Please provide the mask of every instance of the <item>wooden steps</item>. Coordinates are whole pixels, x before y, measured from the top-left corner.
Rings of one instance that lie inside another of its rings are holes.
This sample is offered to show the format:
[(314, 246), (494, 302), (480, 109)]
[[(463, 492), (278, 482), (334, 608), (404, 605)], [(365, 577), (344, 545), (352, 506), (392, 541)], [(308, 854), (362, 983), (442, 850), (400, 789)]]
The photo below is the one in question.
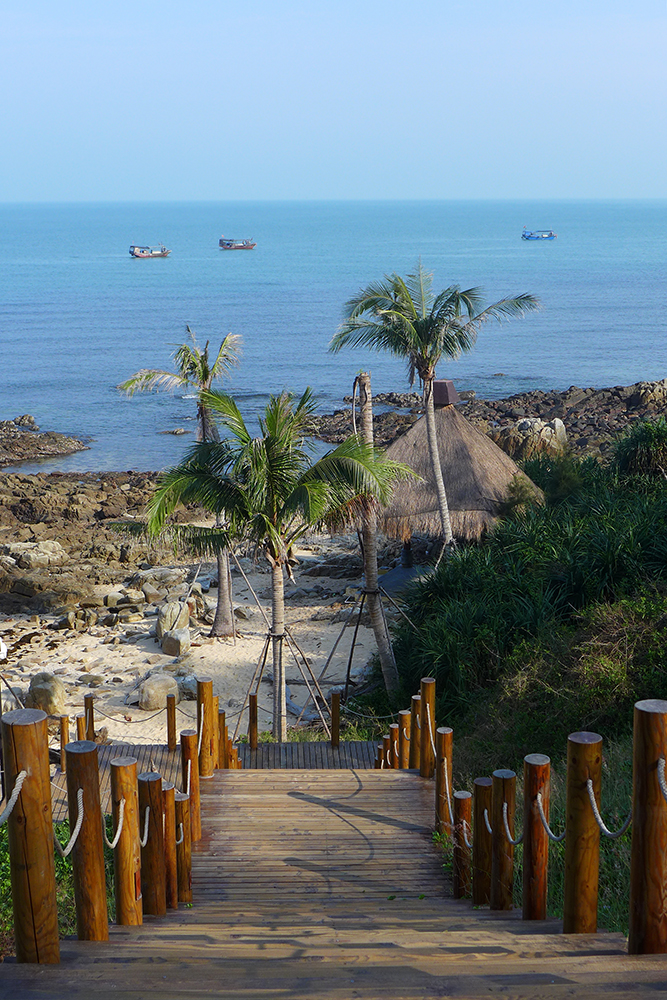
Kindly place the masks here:
[(411, 771), (222, 771), (202, 784), (202, 823), (205, 835), (193, 854), (193, 907), (170, 911), (164, 919), (147, 918), (142, 928), (112, 927), (109, 943), (63, 942), (59, 967), (0, 965), (1, 1000), (186, 1000), (215, 996), (227, 1000), (405, 1000), (437, 998), (621, 998), (646, 1000), (667, 993), (667, 957), (627, 957), (625, 938), (617, 934), (562, 936), (559, 922), (523, 923), (517, 913), (493, 913), (450, 898), (449, 880), (431, 836), (433, 786)]

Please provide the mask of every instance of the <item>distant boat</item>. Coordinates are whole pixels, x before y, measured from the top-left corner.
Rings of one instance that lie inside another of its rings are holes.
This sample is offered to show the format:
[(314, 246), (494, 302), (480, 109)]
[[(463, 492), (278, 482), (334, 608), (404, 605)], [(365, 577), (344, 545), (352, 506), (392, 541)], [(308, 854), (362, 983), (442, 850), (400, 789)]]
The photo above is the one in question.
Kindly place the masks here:
[(552, 240), (557, 238), (557, 234), (551, 230), (530, 231), (524, 226), (522, 234), (522, 239), (527, 240)]
[(219, 241), (219, 248), (222, 250), (250, 250), (256, 248), (256, 243), (251, 240), (239, 240), (227, 238), (222, 235)]
[(161, 244), (158, 246), (153, 247), (145, 246), (137, 246), (133, 245), (129, 248), (129, 252), (132, 257), (139, 258), (163, 258), (168, 256), (172, 251)]

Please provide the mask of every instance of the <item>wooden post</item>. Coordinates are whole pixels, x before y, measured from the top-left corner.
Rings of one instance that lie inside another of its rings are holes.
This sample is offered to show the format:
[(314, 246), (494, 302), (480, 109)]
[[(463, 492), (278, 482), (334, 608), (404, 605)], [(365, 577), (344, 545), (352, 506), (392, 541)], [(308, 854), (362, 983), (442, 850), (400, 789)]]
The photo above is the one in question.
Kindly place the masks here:
[(602, 750), (602, 737), (597, 734), (588, 732), (572, 733), (568, 738), (566, 806), (566, 818), (563, 933), (595, 933), (597, 928), (598, 883), (599, 875), (599, 847), (600, 831), (590, 804), (586, 780), (592, 779), (594, 795), (599, 808), (600, 798)]
[(77, 741), (82, 741), (86, 739), (86, 726), (85, 715), (81, 713), (76, 715), (76, 725)]
[(232, 769), (239, 769), (240, 762), (238, 756), (238, 749), (236, 745), (232, 745), (231, 754), (231, 765), (230, 765)]
[(634, 715), (633, 785), (629, 947), (629, 954), (654, 954), (667, 952), (667, 913), (664, 902), (667, 891), (667, 805), (660, 789), (659, 768), (667, 755), (667, 700), (645, 700), (635, 703)]
[(15, 805), (7, 821), (13, 908), (13, 917), (17, 959), (19, 963), (55, 964), (60, 961), (56, 895), (47, 721), (46, 713), (33, 709), (20, 709), (2, 715), (2, 737), (6, 795), (13, 793), (18, 774), (25, 769), (27, 775)]
[(226, 742), (227, 746), (227, 751), (228, 767), (232, 770), (235, 766), (232, 757), (233, 745), (232, 738), (228, 734), (228, 727), (225, 727), (227, 734)]
[(411, 714), (410, 710), (402, 710), (398, 713), (399, 723), (399, 768), (406, 769), (410, 766), (409, 762), (411, 730)]
[(472, 794), (467, 791), (455, 791), (453, 795), (454, 828), (453, 837), (453, 897), (457, 899), (469, 896), (471, 891), (471, 850), (468, 846), (471, 836), (471, 814)]
[(398, 769), (399, 765), (398, 739), (399, 737), (399, 727), (398, 723), (391, 723), (389, 726), (390, 748), (390, 760), (392, 769)]
[(385, 769), (386, 763), (384, 759), (384, 743), (380, 743), (376, 745), (376, 759), (378, 763), (377, 765), (379, 770)]
[(434, 678), (421, 678), (421, 710), (420, 714), (421, 734), (421, 747), (420, 776), (427, 778), (432, 778), (435, 771), (435, 703), (436, 683)]
[(392, 765), (391, 761), (392, 759), (392, 740), (391, 735), (387, 734), (382, 737), (383, 752), (383, 769), (391, 769)]
[(94, 695), (91, 692), (84, 695), (85, 741), (95, 742), (94, 712)]
[(177, 857), (178, 902), (192, 902), (190, 813), (188, 796), (183, 792), (175, 792), (175, 815), (177, 839), (176, 853)]
[(213, 700), (212, 679), (208, 677), (197, 678), (197, 732), (200, 739), (199, 764), (199, 778), (211, 778), (214, 772), (213, 759)]
[(542, 806), (547, 822), (549, 818), (550, 794), (550, 757), (540, 754), (529, 754), (524, 759), (523, 861), (523, 920), (545, 920), (547, 915), (547, 884), (549, 839), (540, 817), (536, 797), (541, 794)]
[(492, 779), (488, 777), (479, 777), (474, 780), (473, 803), (473, 869), (472, 876), (473, 906), (487, 905), (490, 901), (492, 856), (492, 837), (487, 829), (484, 818), (484, 813), (486, 809), (490, 821), (492, 809)]
[(490, 910), (507, 910), (512, 909), (514, 863), (514, 847), (508, 839), (503, 818), (503, 805), (507, 802), (507, 823), (510, 834), (514, 839), (514, 826), (516, 783), (516, 773), (510, 770), (500, 769), (492, 773), (492, 809), (490, 819), (492, 830), (492, 853)]
[(332, 749), (338, 749), (340, 740), (340, 691), (334, 691), (331, 695), (331, 743)]
[(192, 843), (198, 842), (201, 838), (200, 788), (197, 749), (198, 740), (196, 730), (183, 730), (180, 735), (181, 739), (182, 785), (184, 791), (189, 794), (190, 804), (190, 826)]
[(227, 738), (226, 715), (225, 710), (219, 710), (218, 715), (218, 730), (219, 748), (220, 768), (226, 769), (229, 766), (227, 752)]
[(167, 731), (167, 743), (169, 751), (175, 751), (177, 746), (176, 727), (176, 699), (175, 694), (167, 694), (166, 701)]
[(142, 924), (140, 824), (137, 777), (137, 759), (133, 757), (117, 757), (110, 762), (111, 801), (114, 831), (118, 830), (121, 803), (123, 799), (123, 827), (114, 852), (114, 871), (116, 923), (120, 925), (133, 926)]
[(250, 746), (250, 750), (256, 750), (258, 745), (258, 723), (257, 696), (256, 692), (249, 695), (249, 718), (248, 731)]
[[(441, 727), (436, 730), (436, 751), (435, 796), (436, 801), (435, 816), (435, 828), (438, 833), (452, 835), (452, 826), (450, 808), (453, 812), (452, 758), (453, 742), (453, 730), (449, 727)], [(468, 829), (469, 840), (472, 832)]]
[(421, 694), (411, 696), (411, 717), (410, 740), (409, 763), (410, 769), (420, 769), (421, 759), (421, 735), (420, 726), (421, 704)]
[(164, 818), (164, 840), (165, 874), (166, 908), (178, 909), (178, 886), (176, 844), (175, 795), (175, 789), (173, 784), (162, 779), (162, 795)]
[(219, 712), (219, 696), (213, 696), (212, 720), (213, 742), (214, 769), (220, 769), (220, 750), (218, 724)]
[(65, 715), (60, 715), (60, 761), (61, 773), (66, 773), (66, 760), (65, 747), (70, 742), (69, 737), (69, 733), (70, 729), (69, 724), (69, 716)]
[(70, 836), (74, 830), (79, 818), (78, 795), (80, 788), (83, 792), (83, 821), (72, 852), (74, 893), (77, 923), (77, 935), (79, 940), (108, 941), (108, 925), (104, 853), (97, 745), (91, 740), (69, 743), (66, 748), (68, 808)]
[(376, 746), (375, 758), (374, 765), (374, 769), (382, 769), (381, 747)]
[(166, 876), (163, 827), (162, 779), (158, 772), (144, 772), (138, 776), (140, 826), (142, 838), (146, 828), (146, 811), (148, 807), (148, 836), (145, 846), (141, 846), (141, 882), (144, 914), (162, 916), (166, 915)]

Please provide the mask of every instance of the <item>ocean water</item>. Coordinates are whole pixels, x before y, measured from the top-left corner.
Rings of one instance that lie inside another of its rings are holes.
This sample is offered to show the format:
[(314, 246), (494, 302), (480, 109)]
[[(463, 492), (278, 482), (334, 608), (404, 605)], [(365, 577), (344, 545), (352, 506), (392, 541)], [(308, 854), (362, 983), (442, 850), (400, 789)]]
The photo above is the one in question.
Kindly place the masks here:
[[(90, 450), (69, 457), (21, 467), (26, 471), (160, 469), (178, 461), (194, 438), (194, 400), (177, 392), (122, 396), (114, 387), (142, 367), (170, 368), (173, 348), (184, 340), (186, 323), (214, 350), (228, 331), (243, 336), (243, 361), (224, 388), (233, 393), (250, 421), (274, 391), (314, 388), (322, 412), (338, 407), (359, 369), (371, 370), (374, 392), (409, 388), (402, 362), (384, 355), (352, 350), (333, 356), (326, 351), (346, 300), (364, 285), (388, 272), (408, 273), (421, 257), (438, 290), (451, 284), (482, 286), (489, 301), (526, 291), (540, 297), (541, 312), (502, 324), (485, 325), (471, 354), (442, 363), (437, 374), (490, 399), (535, 388), (614, 385), (667, 377), (667, 202), (361, 202), (0, 205), (0, 341), (3, 361), (0, 382), (0, 420), (31, 412), (41, 427), (85, 438)], [(127, 251), (131, 243), (156, 244), (161, 240), (173, 250), (168, 259), (133, 260)], [(217, 245), (220, 234), (257, 240), (254, 252), (220, 252)], [(559, 239), (544, 244), (521, 241), (522, 226), (555, 229)], [(182, 426), (192, 433), (178, 438), (163, 432)]]

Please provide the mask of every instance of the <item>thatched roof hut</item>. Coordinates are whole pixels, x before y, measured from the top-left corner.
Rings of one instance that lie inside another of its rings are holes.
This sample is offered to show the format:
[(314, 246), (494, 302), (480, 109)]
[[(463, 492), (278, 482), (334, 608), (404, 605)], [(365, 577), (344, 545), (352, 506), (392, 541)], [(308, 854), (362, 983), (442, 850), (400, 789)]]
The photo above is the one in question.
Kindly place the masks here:
[[(454, 405), (449, 405), (436, 410), (436, 424), (440, 458), (450, 511), (453, 534), (460, 539), (477, 539), (494, 525), (501, 503), (507, 500), (509, 486), (516, 476), (541, 497), (541, 492), (518, 467), (515, 462), (486, 435), (475, 428)], [(398, 482), (392, 500), (382, 516), (384, 530), (388, 535), (406, 540), (413, 534), (440, 537), (442, 533), (435, 490), (433, 486), (425, 422), (424, 416), (386, 450), (387, 457), (410, 466), (422, 479)]]

